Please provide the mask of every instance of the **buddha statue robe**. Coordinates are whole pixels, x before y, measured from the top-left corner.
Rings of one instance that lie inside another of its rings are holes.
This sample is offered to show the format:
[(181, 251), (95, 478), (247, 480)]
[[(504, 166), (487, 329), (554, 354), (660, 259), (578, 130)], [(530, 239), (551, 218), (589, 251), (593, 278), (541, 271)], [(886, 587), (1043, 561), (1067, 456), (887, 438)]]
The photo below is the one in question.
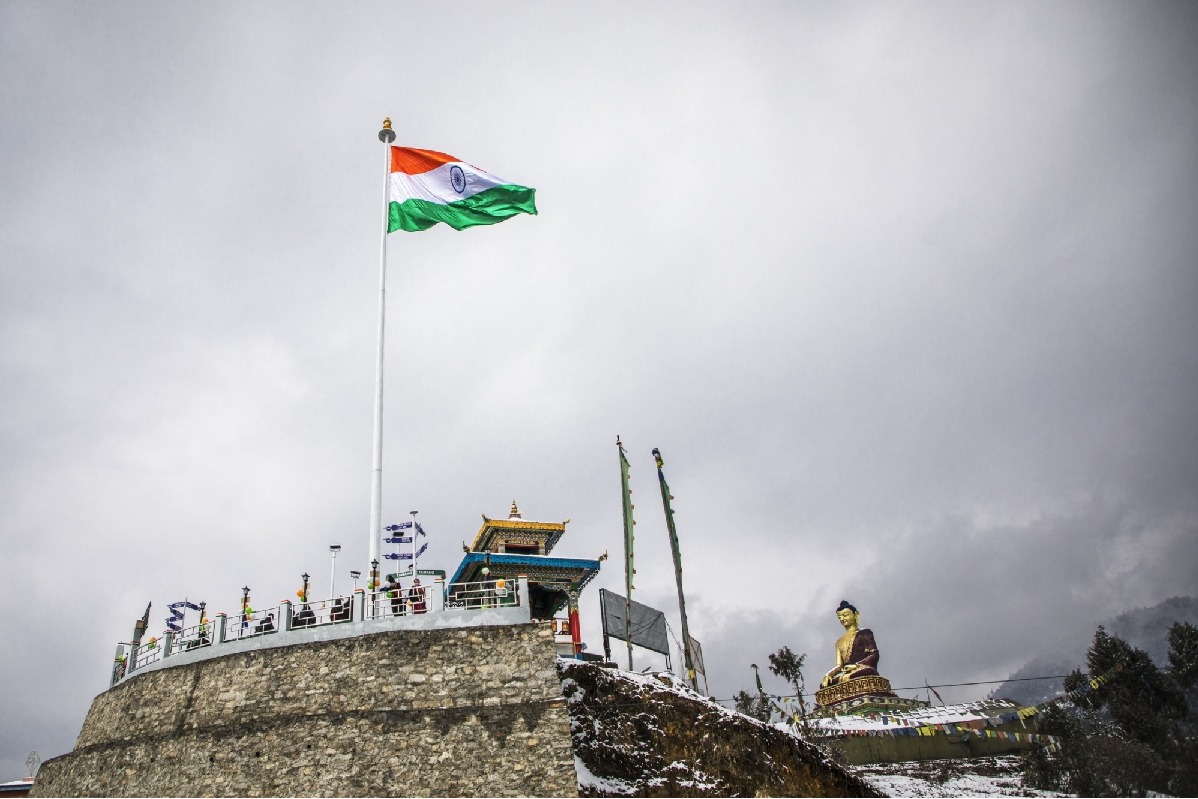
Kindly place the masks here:
[[(872, 631), (868, 629), (860, 629), (848, 632), (837, 642), (838, 655), (843, 664), (827, 674), (825, 685), (831, 685), (868, 676), (878, 676), (879, 652)], [(848, 672), (843, 671), (844, 665), (855, 665), (858, 667)]]

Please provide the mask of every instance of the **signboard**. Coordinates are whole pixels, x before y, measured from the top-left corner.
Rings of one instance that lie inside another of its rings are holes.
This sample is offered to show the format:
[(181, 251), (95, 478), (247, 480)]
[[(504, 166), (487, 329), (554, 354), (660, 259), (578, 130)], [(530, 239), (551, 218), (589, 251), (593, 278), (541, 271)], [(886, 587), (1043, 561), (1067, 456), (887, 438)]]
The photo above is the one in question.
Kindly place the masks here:
[[(446, 571), (438, 569), (418, 569), (416, 575), (422, 578), (426, 577), (446, 579)], [(392, 577), (399, 579), (411, 578), (413, 575), (409, 568), (407, 571), (400, 573), (394, 573), (386, 575), (384, 579), (391, 579)]]
[(629, 640), (633, 644), (670, 657), (665, 615), (661, 612), (635, 601), (630, 602), (631, 612), (628, 625), (625, 621), (626, 602), (624, 597), (605, 589), (600, 589), (601, 616), (604, 635), (621, 640)]

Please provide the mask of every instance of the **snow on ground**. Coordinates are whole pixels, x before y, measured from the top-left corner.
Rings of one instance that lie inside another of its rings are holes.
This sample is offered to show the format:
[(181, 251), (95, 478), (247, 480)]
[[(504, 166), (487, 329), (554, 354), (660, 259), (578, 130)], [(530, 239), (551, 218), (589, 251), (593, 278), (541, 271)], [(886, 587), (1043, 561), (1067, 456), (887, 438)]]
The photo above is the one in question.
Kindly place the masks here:
[(634, 791), (634, 786), (617, 778), (605, 778), (594, 775), (576, 754), (574, 760), (580, 793), (583, 788), (590, 788), (607, 794), (624, 795), (631, 795)]
[[(979, 701), (954, 705), (929, 707), (906, 710), (883, 711), (866, 715), (848, 714), (829, 717), (813, 717), (808, 721), (812, 726), (829, 731), (852, 730), (893, 730), (898, 726), (915, 727), (929, 725), (985, 726), (983, 722), (1016, 712), (1021, 706), (1009, 700), (980, 700)], [(1029, 731), (1034, 732), (1034, 726), (1029, 726)]]
[(1019, 755), (991, 758), (963, 759), (876, 764), (853, 767), (854, 772), (888, 797), (999, 797), (1012, 796), (1035, 797), (1063, 797), (1071, 795), (1025, 788), (1022, 784)]

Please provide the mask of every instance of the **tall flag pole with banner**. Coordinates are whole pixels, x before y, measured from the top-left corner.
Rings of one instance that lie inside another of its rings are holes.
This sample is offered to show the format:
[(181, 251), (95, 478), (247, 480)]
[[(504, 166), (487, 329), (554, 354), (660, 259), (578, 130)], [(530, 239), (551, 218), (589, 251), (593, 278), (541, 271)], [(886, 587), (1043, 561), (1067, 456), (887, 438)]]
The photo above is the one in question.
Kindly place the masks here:
[[(411, 232), (422, 231), (442, 222), (457, 230), (498, 223), (519, 213), (536, 214), (535, 190), (503, 180), (453, 156), (437, 151), (393, 146), (396, 137), (388, 117), (377, 135), (385, 149), (385, 178), (380, 247), (379, 317), (377, 351), (369, 555), (372, 564), (378, 563), (381, 532), (382, 484), (383, 383), (387, 246), (387, 234), (399, 230)], [(377, 590), (379, 583), (377, 568), (372, 565), (369, 589)], [(419, 551), (412, 554), (414, 572)]]
[(674, 513), (670, 504), (673, 497), (670, 493), (663, 470), (664, 462), (659, 450), (655, 447), (652, 451), (657, 467), (659, 482), (675, 570), (682, 629), (684, 664), (687, 677), (696, 693), (698, 689), (696, 675), (692, 653), (692, 642), (689, 632), (683, 587), (680, 548), (674, 520)]
[[(389, 230), (389, 212), (391, 144), (396, 138), (390, 119), (386, 118), (377, 136), (384, 145), (385, 161), (384, 200), (382, 212), (380, 251), (379, 313), (374, 410), (372, 490), (371, 499), (369, 546), (369, 557), (371, 564), (377, 564), (379, 557), (382, 499), (382, 448), (385, 309), (385, 291), (387, 256), (387, 234)], [(379, 578), (376, 567), (371, 565), (368, 590), (378, 590)]]
[(629, 485), (629, 474), (630, 466), (618, 435), (617, 444), (619, 454), (621, 475), (626, 574), (625, 611), (625, 639), (627, 643), (629, 670), (633, 670), (631, 623), (632, 605), (631, 595), (634, 588), (633, 581), (635, 573), (634, 562), (634, 525), (633, 512), (634, 506), (631, 501), (631, 491)]

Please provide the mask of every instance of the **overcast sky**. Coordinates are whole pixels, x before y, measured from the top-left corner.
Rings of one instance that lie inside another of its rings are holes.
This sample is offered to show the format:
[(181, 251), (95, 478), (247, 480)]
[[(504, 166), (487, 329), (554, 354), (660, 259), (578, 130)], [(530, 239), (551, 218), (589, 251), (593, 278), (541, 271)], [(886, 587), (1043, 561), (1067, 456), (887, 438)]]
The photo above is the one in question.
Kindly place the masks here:
[[(539, 212), (487, 228), (390, 237), (383, 521), (418, 510), (432, 545), (421, 565), (453, 570), (484, 515), (504, 517), (513, 497), (529, 520), (572, 521), (556, 552), (577, 557), (612, 556), (583, 599), (585, 640), (601, 651), (596, 588), (623, 589), (617, 433), (629, 451), (638, 524), (636, 599), (678, 615), (651, 448), (661, 448), (675, 496), (692, 633), (705, 646), (713, 695), (751, 688), (750, 665), (784, 644), (808, 655), (811, 682), (832, 665), (838, 601), (854, 601), (881, 646), (881, 671), (898, 687), (1002, 678), (1045, 647), (1089, 636), (1096, 620), (1196, 589), (1198, 563), (1198, 11), (1189, 3), (653, 3), (464, 5), (271, 3), (182, 5), (41, 2), (0, 4), (0, 563), (0, 779), (20, 778), (30, 749), (49, 759), (70, 749), (92, 698), (105, 688), (114, 647), (151, 600), (153, 631), (183, 597), (232, 612), (246, 584), (258, 608), (295, 594), (303, 570), (327, 593), (330, 543), (340, 543), (339, 588), (367, 565), (382, 153), (375, 133), (389, 114), (404, 145), (443, 150), (537, 192)], [(944, 694), (949, 701), (982, 697), (982, 687)]]

